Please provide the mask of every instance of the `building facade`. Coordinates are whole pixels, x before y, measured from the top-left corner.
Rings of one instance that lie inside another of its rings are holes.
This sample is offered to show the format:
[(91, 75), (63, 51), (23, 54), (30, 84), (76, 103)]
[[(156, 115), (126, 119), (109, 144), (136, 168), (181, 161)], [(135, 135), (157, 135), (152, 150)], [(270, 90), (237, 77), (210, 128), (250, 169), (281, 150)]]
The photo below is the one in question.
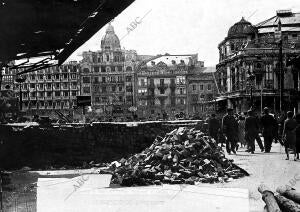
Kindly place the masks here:
[[(183, 117), (192, 116), (200, 111), (200, 105), (204, 104), (204, 99), (212, 93), (214, 81), (207, 74), (202, 72), (205, 70), (203, 61), (198, 61), (198, 54), (182, 55), (172, 55), (166, 54), (164, 55), (159, 55), (141, 63), (137, 72), (137, 113), (138, 117), (153, 119), (162, 119), (167, 117), (171, 119), (175, 118), (176, 116)], [(195, 100), (195, 96), (199, 97), (199, 101)], [(201, 111), (202, 113), (204, 110), (202, 106)], [(210, 89), (207, 94), (206, 89)], [(192, 100), (197, 101), (192, 104)], [(201, 97), (203, 97), (202, 101), (200, 102)]]
[(218, 94), (217, 100), (219, 110), (224, 110), (228, 107), (233, 107), (237, 112), (246, 111), (251, 107), (261, 111), (263, 107), (269, 107), (275, 112), (294, 109), (299, 110), (299, 68), (293, 65), (288, 65), (287, 61), (292, 58), (297, 57), (300, 53), (300, 13), (293, 13), (287, 9), (283, 11), (277, 11), (276, 16), (266, 20), (254, 26), (243, 18), (229, 29), (227, 36), (218, 46), (219, 52), (219, 62), (216, 67), (217, 69), (216, 75)]
[(8, 69), (4, 71), (3, 76), (2, 86), (1, 90), (7, 89), (12, 90), (15, 96), (19, 98), (20, 92), (20, 87), (21, 85), (22, 105), (22, 112), (26, 115), (38, 115), (57, 116), (55, 111), (59, 111), (65, 115), (73, 114), (73, 108), (76, 104), (76, 96), (79, 95), (80, 89), (80, 68), (78, 63), (74, 62), (69, 62), (71, 63), (60, 66), (56, 66), (21, 75), (22, 78), (25, 78), (25, 82), (20, 85), (20, 84), (15, 81), (18, 78), (17, 73), (23, 71), (22, 69)]
[(188, 106), (188, 111), (189, 115), (202, 117), (209, 113), (214, 113), (217, 108), (217, 105), (215, 101), (216, 91), (216, 83), (214, 75), (215, 73), (215, 67), (199, 67), (191, 70), (187, 76), (188, 88), (187, 92), (188, 94), (187, 98)]
[(117, 35), (115, 34), (113, 26), (109, 24), (106, 30), (106, 32), (101, 41), (101, 50), (94, 52), (89, 51), (87, 52), (83, 52), (83, 59), (80, 65), (82, 70), (81, 75), (81, 94), (84, 95), (91, 96), (92, 100), (92, 108), (94, 116), (105, 118), (109, 118), (125, 116), (130, 114), (129, 108), (135, 106), (134, 91), (134, 79), (135, 67), (137, 60), (137, 53), (133, 50), (125, 50), (121, 49), (120, 41)]

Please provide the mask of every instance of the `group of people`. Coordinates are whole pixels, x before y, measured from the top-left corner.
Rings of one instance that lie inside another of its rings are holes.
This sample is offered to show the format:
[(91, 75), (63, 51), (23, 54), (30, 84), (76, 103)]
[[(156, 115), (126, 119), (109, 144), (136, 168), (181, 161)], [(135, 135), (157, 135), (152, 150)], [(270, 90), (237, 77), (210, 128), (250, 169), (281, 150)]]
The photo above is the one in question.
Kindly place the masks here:
[[(286, 159), (289, 160), (289, 153), (291, 149), (294, 154), (294, 160), (299, 159), (300, 145), (300, 114), (295, 115), (292, 111), (287, 112), (286, 120), (281, 123), (275, 118), (273, 114), (270, 114), (269, 110), (266, 106), (261, 117), (257, 116), (254, 111), (250, 109), (242, 114), (235, 114), (232, 108), (227, 108), (227, 114), (223, 116), (222, 120), (219, 120), (214, 113), (207, 121), (208, 125), (208, 133), (219, 143), (223, 146), (223, 143), (226, 143), (226, 150), (229, 154), (233, 153), (235, 154), (240, 145), (246, 147), (246, 151), (253, 154), (255, 151), (255, 140), (262, 152), (269, 153), (272, 147), (272, 142), (279, 142), (285, 146), (285, 150), (287, 157)], [(263, 139), (263, 143), (259, 133), (262, 133)], [(297, 143), (297, 137), (299, 141)]]

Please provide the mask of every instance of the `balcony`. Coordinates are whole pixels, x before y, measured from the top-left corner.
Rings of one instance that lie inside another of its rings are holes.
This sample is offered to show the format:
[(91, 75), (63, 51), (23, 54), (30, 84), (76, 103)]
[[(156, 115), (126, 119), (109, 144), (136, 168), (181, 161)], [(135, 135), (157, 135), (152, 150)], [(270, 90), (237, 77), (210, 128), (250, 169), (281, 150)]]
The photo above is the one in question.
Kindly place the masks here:
[(33, 96), (29, 97), (29, 100), (34, 101), (38, 100), (37, 99), (37, 97), (31, 97)]
[(52, 91), (52, 90), (51, 86), (49, 89), (49, 87), (45, 87), (45, 90), (48, 91)]
[(63, 109), (70, 109), (69, 105), (65, 105), (64, 104)]
[(71, 97), (69, 96), (63, 96), (62, 99), (67, 100)]
[(69, 89), (68, 85), (67, 87), (63, 86), (62, 85), (61, 90), (69, 90)]
[(39, 96), (38, 98), (37, 96), (37, 100), (44, 100), (44, 97)]
[(55, 108), (56, 109), (61, 109), (61, 106), (60, 105), (56, 105)]
[(165, 90), (169, 87), (168, 86), (167, 84), (158, 84), (157, 87), (160, 91), (162, 89)]
[(45, 109), (45, 106), (39, 106), (39, 109)]
[(62, 78), (62, 80), (60, 81), (65, 82), (69, 82), (69, 78)]
[(71, 86), (71, 88), (69, 89), (74, 90), (78, 90), (78, 87), (76, 86)]
[(61, 96), (54, 96), (53, 99), (58, 100), (62, 99), (61, 98)]
[(52, 79), (50, 79), (46, 78), (45, 81), (48, 82), (52, 82)]
[(60, 87), (53, 87), (53, 90), (59, 91), (60, 89)]
[(50, 107), (49, 105), (45, 108), (48, 109), (53, 109), (53, 108), (52, 104)]
[(46, 99), (44, 100), (52, 100), (52, 96), (48, 96), (44, 98)]

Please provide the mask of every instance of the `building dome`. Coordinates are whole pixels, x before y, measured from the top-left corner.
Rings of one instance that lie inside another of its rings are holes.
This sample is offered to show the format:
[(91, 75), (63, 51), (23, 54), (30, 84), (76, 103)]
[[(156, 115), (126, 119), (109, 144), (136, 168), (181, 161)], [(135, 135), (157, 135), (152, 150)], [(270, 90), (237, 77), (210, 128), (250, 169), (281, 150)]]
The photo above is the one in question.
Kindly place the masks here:
[(249, 35), (254, 35), (256, 31), (256, 29), (251, 23), (247, 21), (243, 18), (238, 22), (236, 23), (232, 26), (229, 29), (227, 38), (236, 38), (245, 37)]
[(104, 50), (117, 50), (121, 49), (120, 42), (120, 41), (117, 35), (115, 34), (113, 26), (112, 26), (110, 22), (106, 30), (106, 32), (102, 39), (101, 40), (101, 49)]

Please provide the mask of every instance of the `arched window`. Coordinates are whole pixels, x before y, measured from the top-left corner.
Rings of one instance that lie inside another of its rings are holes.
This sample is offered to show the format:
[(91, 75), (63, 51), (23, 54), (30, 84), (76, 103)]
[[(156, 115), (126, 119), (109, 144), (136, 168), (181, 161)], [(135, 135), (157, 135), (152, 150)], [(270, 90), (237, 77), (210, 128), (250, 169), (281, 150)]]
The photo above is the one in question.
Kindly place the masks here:
[(106, 54), (106, 61), (109, 62), (109, 56), (110, 55)]
[(127, 72), (132, 71), (132, 67), (131, 66), (127, 66), (129, 67), (126, 67), (126, 71), (129, 71)]

